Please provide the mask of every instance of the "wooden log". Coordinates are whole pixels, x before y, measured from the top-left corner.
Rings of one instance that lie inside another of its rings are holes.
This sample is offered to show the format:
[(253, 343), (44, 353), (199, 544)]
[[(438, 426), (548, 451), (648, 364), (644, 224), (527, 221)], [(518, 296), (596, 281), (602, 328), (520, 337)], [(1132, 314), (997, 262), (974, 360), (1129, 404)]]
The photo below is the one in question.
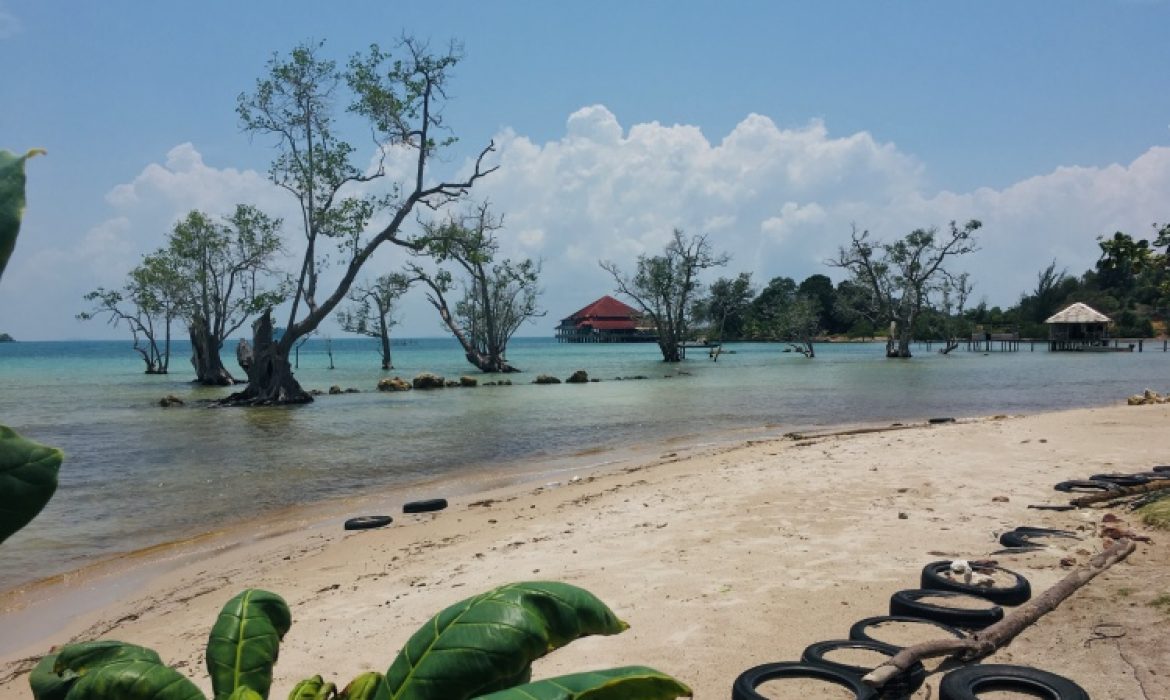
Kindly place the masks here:
[(949, 638), (930, 641), (905, 648), (862, 678), (863, 682), (872, 687), (881, 687), (892, 678), (922, 659), (954, 655), (963, 661), (970, 661), (987, 656), (1006, 645), (1027, 627), (1052, 610), (1095, 576), (1125, 558), (1136, 549), (1136, 544), (1127, 538), (1115, 542), (1039, 596), (1015, 610), (1001, 621), (964, 639)]
[(1080, 507), (1102, 502), (1111, 501), (1129, 496), (1170, 489), (1170, 479), (1157, 479), (1141, 485), (1124, 487), (1117, 490), (1087, 495), (1070, 500), (1070, 505)]

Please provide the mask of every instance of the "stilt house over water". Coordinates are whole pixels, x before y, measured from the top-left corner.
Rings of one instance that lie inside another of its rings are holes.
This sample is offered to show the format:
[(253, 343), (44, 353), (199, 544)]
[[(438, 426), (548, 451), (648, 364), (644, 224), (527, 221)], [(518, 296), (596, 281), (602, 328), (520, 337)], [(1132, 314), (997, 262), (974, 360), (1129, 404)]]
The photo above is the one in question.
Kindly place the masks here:
[(556, 329), (557, 342), (601, 343), (622, 342), (646, 342), (655, 340), (655, 335), (652, 328), (645, 327), (642, 323), (641, 314), (635, 309), (612, 297), (606, 295), (560, 321)]
[(1110, 318), (1083, 303), (1076, 302), (1048, 318), (1045, 322), (1049, 327), (1049, 351), (1091, 351), (1109, 348), (1109, 334)]

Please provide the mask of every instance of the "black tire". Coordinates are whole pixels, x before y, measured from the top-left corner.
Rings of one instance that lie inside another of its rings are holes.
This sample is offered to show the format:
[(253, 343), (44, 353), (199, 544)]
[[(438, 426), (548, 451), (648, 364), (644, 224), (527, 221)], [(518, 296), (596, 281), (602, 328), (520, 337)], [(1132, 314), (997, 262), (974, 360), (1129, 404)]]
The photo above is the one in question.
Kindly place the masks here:
[(905, 648), (891, 643), (876, 639), (870, 635), (869, 628), (873, 626), (891, 622), (912, 623), (930, 626), (958, 639), (966, 638), (966, 634), (957, 628), (935, 621), (915, 617), (892, 615), (878, 616), (863, 619), (853, 624), (849, 631), (849, 636), (852, 640), (877, 642), (898, 650)]
[(1030, 584), (1027, 579), (1018, 573), (998, 566), (972, 566), (976, 572), (983, 573), (998, 571), (1009, 574), (1015, 578), (1015, 583), (1006, 587), (985, 587), (971, 585), (953, 580), (943, 575), (944, 571), (949, 570), (952, 561), (938, 561), (926, 565), (921, 572), (920, 586), (924, 589), (954, 591), (978, 596), (999, 604), (1015, 606), (1028, 601), (1031, 596)]
[(1170, 472), (1170, 465), (1161, 465), (1152, 467), (1150, 471), (1157, 473), (1165, 473)]
[(1006, 547), (1016, 548), (1041, 547), (1046, 546), (1033, 540), (1051, 537), (1061, 538), (1079, 539), (1077, 535), (1070, 531), (1028, 527), (1018, 527), (1012, 530), (1002, 533), (999, 539), (1000, 544)]
[(952, 417), (937, 417), (928, 419), (928, 424), (936, 424), (953, 423), (957, 420)]
[(1090, 700), (1087, 692), (1071, 680), (1049, 672), (1027, 667), (1002, 664), (969, 665), (944, 675), (940, 685), (940, 700), (978, 700), (978, 693), (996, 690), (1011, 690), (1053, 700)]
[(409, 502), (404, 504), (403, 509), (403, 513), (420, 513), (438, 511), (447, 508), (448, 504), (446, 499), (439, 498), (437, 499), (431, 499)]
[[(802, 653), (801, 662), (821, 666), (862, 677), (872, 670), (868, 667), (856, 666), (832, 661), (825, 658), (826, 655), (839, 649), (860, 649), (877, 652), (892, 658), (901, 648), (888, 644), (871, 640), (865, 641), (850, 639), (817, 642), (807, 647)], [(915, 662), (910, 668), (894, 677), (883, 686), (880, 692), (882, 698), (888, 699), (908, 697), (921, 687), (926, 677), (926, 670), (921, 662)]]
[(920, 589), (909, 589), (896, 592), (891, 598), (889, 610), (891, 615), (905, 615), (939, 622), (964, 629), (978, 630), (983, 629), (1003, 619), (1005, 610), (997, 605), (984, 609), (972, 609), (952, 608), (941, 605), (919, 602), (922, 597), (956, 597), (970, 595), (965, 593)]
[(757, 687), (768, 681), (783, 678), (813, 678), (843, 686), (853, 691), (857, 700), (876, 700), (878, 696), (875, 690), (862, 683), (859, 676), (834, 670), (824, 666), (795, 662), (781, 662), (760, 665), (749, 669), (740, 674), (734, 682), (732, 690), (732, 700), (767, 700), (755, 691)]
[(1103, 481), (1116, 484), (1122, 487), (1135, 486), (1143, 485), (1149, 483), (1150, 477), (1140, 474), (1116, 473), (1103, 473), (1090, 476), (1090, 480), (1097, 481)]
[(384, 527), (392, 522), (392, 517), (385, 515), (370, 515), (356, 517), (346, 520), (344, 526), (344, 530), (360, 530)]
[(1068, 493), (1092, 493), (1104, 491), (1116, 491), (1121, 488), (1118, 484), (1107, 481), (1083, 480), (1068, 480), (1054, 485), (1055, 490)]

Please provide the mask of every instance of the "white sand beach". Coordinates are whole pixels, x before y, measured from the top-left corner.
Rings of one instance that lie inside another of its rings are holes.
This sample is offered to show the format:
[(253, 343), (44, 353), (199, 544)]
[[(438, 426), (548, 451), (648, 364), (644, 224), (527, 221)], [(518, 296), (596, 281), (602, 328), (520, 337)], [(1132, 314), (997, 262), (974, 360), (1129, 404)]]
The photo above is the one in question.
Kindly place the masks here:
[[(222, 604), (246, 586), (281, 593), (293, 611), (293, 626), (283, 642), (271, 697), (284, 697), (298, 680), (318, 673), (341, 685), (363, 670), (385, 670), (406, 638), (436, 611), (460, 599), (511, 580), (558, 580), (592, 590), (631, 626), (620, 636), (582, 639), (535, 663), (534, 678), (603, 667), (644, 663), (691, 684), (697, 698), (726, 698), (739, 672), (764, 662), (794, 660), (812, 642), (845, 638), (853, 621), (886, 613), (891, 593), (917, 586), (922, 565), (944, 558), (982, 558), (998, 548), (997, 534), (1020, 524), (1079, 530), (1084, 539), (1038, 552), (996, 557), (1002, 565), (1024, 574), (1038, 593), (1065, 576), (1064, 558), (1083, 562), (1104, 546), (1094, 531), (1104, 511), (1049, 512), (1027, 509), (1028, 504), (1065, 502), (1052, 484), (1102, 471), (1139, 471), (1170, 461), (1170, 405), (1087, 409), (1028, 416), (1003, 416), (866, 434), (769, 438), (731, 447), (664, 448), (655, 459), (565, 475), (552, 485), (522, 484), (453, 498), (447, 511), (403, 516), (393, 498), (382, 496), (283, 514), (240, 530), (217, 533), (97, 566), (0, 597), (0, 629), (12, 648), (0, 658), (0, 698), (30, 697), (26, 671), (54, 644), (102, 637), (147, 645), (208, 691), (203, 655), (208, 630)], [(1100, 576), (990, 660), (1027, 664), (1073, 678), (1097, 700), (1170, 698), (1169, 616), (1150, 602), (1170, 591), (1170, 535), (1143, 531), (1153, 538), (1124, 562)], [(396, 516), (390, 528), (343, 532), (346, 516), (385, 511)], [(937, 697), (937, 673), (915, 697)], [(1113, 511), (1140, 529), (1131, 513)]]

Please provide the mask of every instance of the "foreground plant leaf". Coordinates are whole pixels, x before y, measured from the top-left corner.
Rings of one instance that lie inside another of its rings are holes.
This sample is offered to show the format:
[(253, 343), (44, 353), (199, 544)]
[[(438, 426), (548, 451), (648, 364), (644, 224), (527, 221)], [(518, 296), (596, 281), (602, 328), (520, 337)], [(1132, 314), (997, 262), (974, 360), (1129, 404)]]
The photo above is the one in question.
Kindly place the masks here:
[(266, 700), (266, 698), (250, 688), (241, 686), (234, 691), (229, 697), (228, 700)]
[(476, 700), (674, 700), (681, 697), (692, 697), (693, 693), (688, 686), (667, 675), (648, 667), (630, 666), (561, 676), (511, 688), (480, 697)]
[(157, 653), (148, 648), (112, 640), (101, 640), (66, 645), (57, 653), (43, 656), (28, 678), (35, 700), (63, 700), (77, 680), (93, 670), (110, 664), (141, 660), (162, 665), (161, 660)]
[(93, 669), (78, 679), (68, 693), (67, 700), (207, 700), (202, 692), (190, 681), (177, 671), (159, 663), (142, 659), (107, 664)]
[(551, 582), (525, 582), (505, 585), (455, 604), (438, 613), (409, 639), (390, 667), (374, 700), (464, 700), (524, 682), (529, 675), (532, 661), (580, 637), (595, 634), (617, 634), (628, 628), (610, 609), (588, 591), (567, 584)]
[(382, 674), (371, 671), (359, 675), (346, 686), (337, 696), (338, 700), (372, 700), (383, 678)]
[(288, 696), (288, 700), (329, 700), (336, 697), (336, 688), (335, 684), (325, 682), (319, 674), (311, 678), (300, 681)]
[(25, 163), (28, 158), (45, 153), (42, 149), (32, 149), (23, 156), (17, 156), (7, 151), (0, 151), (0, 275), (1, 277), (14, 248), (25, 206)]
[(79, 676), (72, 671), (66, 670), (60, 675), (55, 670), (55, 665), (57, 658), (57, 654), (49, 654), (42, 658), (33, 669), (29, 676), (29, 683), (35, 700), (63, 700), (70, 689)]
[(0, 544), (33, 519), (51, 498), (57, 487), (57, 475), (64, 456), (60, 450), (42, 445), (22, 437), (9, 428), (0, 425)]
[(291, 614), (285, 601), (277, 594), (258, 589), (246, 589), (224, 605), (211, 631), (206, 652), (206, 660), (215, 698), (225, 700), (240, 687), (250, 688), (263, 697), (267, 697), (272, 681), (272, 670), (278, 656), (280, 641), (291, 627)]

